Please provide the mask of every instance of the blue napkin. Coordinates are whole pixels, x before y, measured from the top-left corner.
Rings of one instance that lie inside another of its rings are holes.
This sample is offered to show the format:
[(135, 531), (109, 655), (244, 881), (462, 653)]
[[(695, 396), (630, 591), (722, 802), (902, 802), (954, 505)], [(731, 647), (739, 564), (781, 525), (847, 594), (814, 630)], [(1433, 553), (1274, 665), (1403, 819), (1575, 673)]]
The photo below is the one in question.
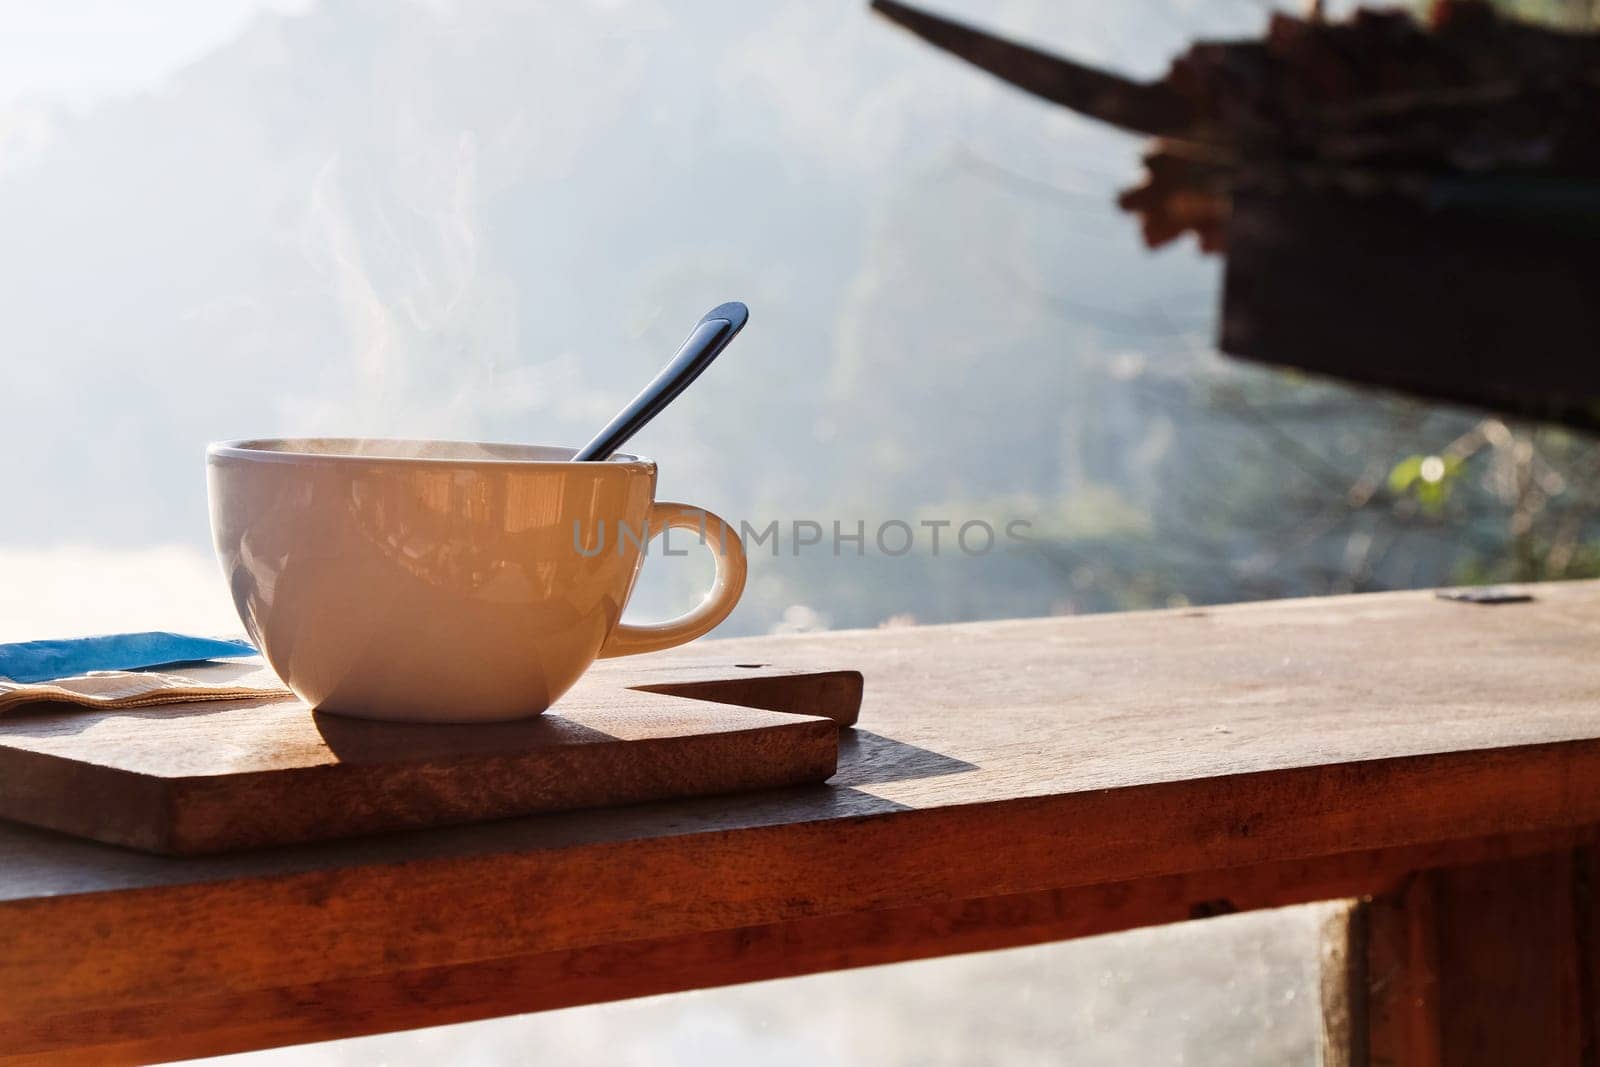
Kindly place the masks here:
[(215, 659), (239, 658), (255, 655), (257, 650), (248, 641), (189, 636), (166, 632), (147, 632), (68, 639), (42, 640), (0, 645), (0, 677), (23, 683), (32, 683), (80, 675), (93, 671), (128, 671)]

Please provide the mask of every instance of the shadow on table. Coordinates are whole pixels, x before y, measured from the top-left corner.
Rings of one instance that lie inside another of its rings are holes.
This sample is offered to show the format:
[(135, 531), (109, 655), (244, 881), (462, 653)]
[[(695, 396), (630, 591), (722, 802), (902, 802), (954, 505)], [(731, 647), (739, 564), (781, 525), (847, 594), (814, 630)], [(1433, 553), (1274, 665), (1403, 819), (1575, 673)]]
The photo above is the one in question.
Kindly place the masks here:
[(841, 731), (839, 742), (839, 770), (829, 781), (831, 785), (844, 787), (902, 781), (958, 774), (977, 769), (973, 764), (864, 730)]

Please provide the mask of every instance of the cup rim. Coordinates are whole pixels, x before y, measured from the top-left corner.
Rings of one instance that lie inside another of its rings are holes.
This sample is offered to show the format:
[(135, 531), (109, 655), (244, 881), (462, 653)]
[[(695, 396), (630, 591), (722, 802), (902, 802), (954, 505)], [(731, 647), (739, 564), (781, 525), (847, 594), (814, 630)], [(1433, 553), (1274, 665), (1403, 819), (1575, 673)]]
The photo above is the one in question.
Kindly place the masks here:
[(619, 453), (600, 463), (550, 459), (534, 459), (488, 456), (474, 457), (369, 455), (354, 451), (308, 451), (263, 446), (316, 442), (333, 446), (382, 445), (466, 445), (487, 448), (525, 449), (554, 449), (574, 454), (578, 450), (572, 447), (446, 439), (382, 437), (262, 437), (213, 442), (207, 446), (207, 460), (218, 458), (275, 463), (392, 464), (422, 465), (426, 466), (537, 469), (620, 469), (647, 472), (656, 470), (655, 461), (634, 455)]

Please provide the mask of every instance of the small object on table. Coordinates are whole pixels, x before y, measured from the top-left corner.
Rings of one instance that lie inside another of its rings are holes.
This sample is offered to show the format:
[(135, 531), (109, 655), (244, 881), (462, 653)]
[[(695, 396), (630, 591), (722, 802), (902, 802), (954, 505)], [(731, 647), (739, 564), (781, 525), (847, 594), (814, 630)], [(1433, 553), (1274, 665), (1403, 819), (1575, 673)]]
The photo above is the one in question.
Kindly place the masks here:
[(206, 661), (252, 657), (258, 653), (254, 646), (242, 639), (199, 637), (163, 631), (144, 632), (29, 641), (0, 644), (0, 679), (22, 683), (41, 682), (98, 671), (130, 671)]
[(288, 689), (258, 660), (255, 648), (244, 640), (190, 636), (167, 632), (136, 633), (0, 644), (0, 715), (22, 706), (66, 704), (108, 709), (209, 700), (288, 697)]
[(1531, 602), (1535, 599), (1531, 592), (1519, 587), (1498, 585), (1494, 586), (1462, 587), (1436, 590), (1436, 596), (1440, 599), (1474, 604), (1491, 605)]

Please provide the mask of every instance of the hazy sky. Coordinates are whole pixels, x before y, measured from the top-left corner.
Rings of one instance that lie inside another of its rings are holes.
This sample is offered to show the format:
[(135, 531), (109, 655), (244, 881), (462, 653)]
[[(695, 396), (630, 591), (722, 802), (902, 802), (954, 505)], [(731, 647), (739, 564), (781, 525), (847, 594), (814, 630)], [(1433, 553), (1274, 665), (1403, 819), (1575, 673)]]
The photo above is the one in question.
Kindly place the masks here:
[(237, 35), (251, 17), (265, 10), (290, 13), (307, 9), (311, 0), (7, 0), (0, 0), (0, 106), (24, 98), (42, 98), (84, 106), (106, 97), (157, 87), (167, 75)]

